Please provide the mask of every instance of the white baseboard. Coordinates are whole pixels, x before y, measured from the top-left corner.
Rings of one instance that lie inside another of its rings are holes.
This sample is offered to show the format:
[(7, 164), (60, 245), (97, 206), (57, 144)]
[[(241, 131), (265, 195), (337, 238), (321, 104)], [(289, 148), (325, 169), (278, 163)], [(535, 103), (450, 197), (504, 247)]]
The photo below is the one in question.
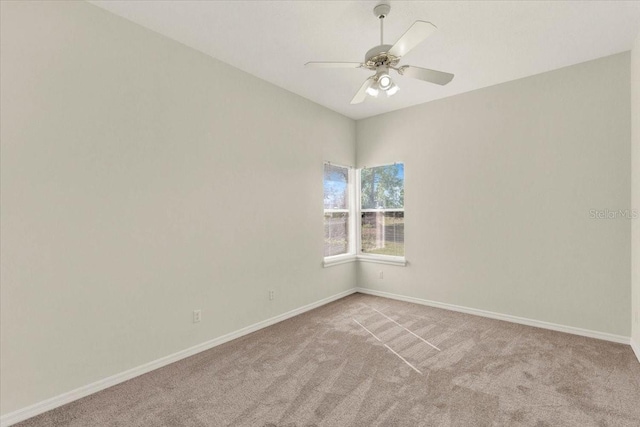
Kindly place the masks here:
[(0, 417), (0, 427), (7, 427), (22, 421), (97, 392), (167, 365), (230, 341), (277, 323), (357, 292), (354, 288), (293, 310), (208, 341), (117, 374), (48, 399), (4, 415)]
[[(356, 292), (367, 294), (414, 303), (469, 314), (500, 320), (541, 328), (609, 341), (630, 345), (630, 337), (595, 331), (569, 326), (562, 325), (531, 319), (477, 309), (445, 303), (406, 296), (358, 287)], [(636, 347), (636, 355), (640, 354)]]
[(631, 339), (630, 342), (632, 348), (639, 362), (640, 362), (640, 343), (636, 342), (635, 340)]

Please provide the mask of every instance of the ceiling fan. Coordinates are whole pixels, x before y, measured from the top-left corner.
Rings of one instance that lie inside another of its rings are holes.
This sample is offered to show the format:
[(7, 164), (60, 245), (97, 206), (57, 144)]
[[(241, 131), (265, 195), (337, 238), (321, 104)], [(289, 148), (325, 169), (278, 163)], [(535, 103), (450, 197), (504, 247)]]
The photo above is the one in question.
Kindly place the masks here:
[(400, 75), (414, 78), (441, 85), (445, 85), (453, 79), (454, 74), (409, 65), (397, 66), (403, 56), (423, 41), (437, 29), (432, 23), (424, 21), (416, 21), (400, 38), (394, 45), (385, 45), (383, 39), (383, 26), (384, 18), (390, 13), (390, 5), (384, 3), (376, 5), (373, 11), (380, 21), (380, 45), (372, 48), (366, 53), (364, 62), (309, 62), (305, 64), (306, 67), (323, 68), (366, 68), (376, 72), (366, 80), (351, 100), (351, 104), (358, 104), (364, 101), (367, 95), (377, 97), (381, 93), (391, 96), (397, 92), (399, 88), (390, 77), (389, 70), (395, 70)]

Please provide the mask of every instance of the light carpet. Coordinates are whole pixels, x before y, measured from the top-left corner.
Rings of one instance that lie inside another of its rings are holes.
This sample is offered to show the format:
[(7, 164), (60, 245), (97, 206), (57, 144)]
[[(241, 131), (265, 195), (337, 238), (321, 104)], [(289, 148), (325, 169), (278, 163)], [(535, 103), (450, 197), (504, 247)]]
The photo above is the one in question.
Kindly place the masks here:
[(131, 380), (18, 424), (23, 427), (48, 426), (260, 426), (264, 427), (343, 426), (640, 426), (640, 365), (629, 346), (361, 294), (355, 294)]

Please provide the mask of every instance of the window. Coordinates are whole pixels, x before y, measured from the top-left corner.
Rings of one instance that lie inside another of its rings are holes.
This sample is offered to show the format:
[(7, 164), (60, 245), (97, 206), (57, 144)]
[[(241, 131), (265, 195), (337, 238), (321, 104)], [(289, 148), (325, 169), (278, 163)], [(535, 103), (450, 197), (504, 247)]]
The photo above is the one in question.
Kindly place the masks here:
[(360, 233), (360, 250), (363, 255), (404, 257), (404, 164), (396, 162), (396, 164), (362, 169), (360, 173), (360, 212), (361, 216)]
[(350, 224), (350, 199), (351, 195), (350, 186), (350, 168), (334, 165), (326, 162), (324, 165), (324, 256), (329, 257), (351, 253)]
[[(356, 173), (352, 168), (337, 165), (327, 162), (324, 166), (323, 182), (324, 194), (324, 267), (356, 261), (372, 262), (402, 266), (406, 265), (404, 243), (404, 164), (400, 163), (360, 169)], [(356, 221), (360, 217), (360, 224)]]

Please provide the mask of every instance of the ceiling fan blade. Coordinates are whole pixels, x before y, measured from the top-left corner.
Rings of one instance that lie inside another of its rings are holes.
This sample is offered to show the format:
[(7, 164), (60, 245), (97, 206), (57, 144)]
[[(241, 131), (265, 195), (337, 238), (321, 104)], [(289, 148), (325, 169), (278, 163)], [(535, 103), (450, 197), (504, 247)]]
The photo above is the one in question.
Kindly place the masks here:
[(423, 41), (437, 29), (432, 23), (424, 21), (416, 21), (400, 38), (391, 48), (388, 53), (397, 57), (401, 57), (405, 55), (416, 46)]
[(366, 97), (367, 93), (367, 89), (372, 85), (373, 81), (371, 77), (366, 80), (365, 81), (353, 98), (350, 103), (353, 104), (358, 104), (362, 102), (363, 102)]
[(432, 83), (440, 85), (446, 85), (454, 78), (454, 74), (423, 68), (406, 65), (398, 69), (399, 74), (405, 76), (414, 78), (426, 81)]
[(305, 67), (312, 68), (360, 68), (364, 64), (357, 62), (309, 62), (305, 64)]

